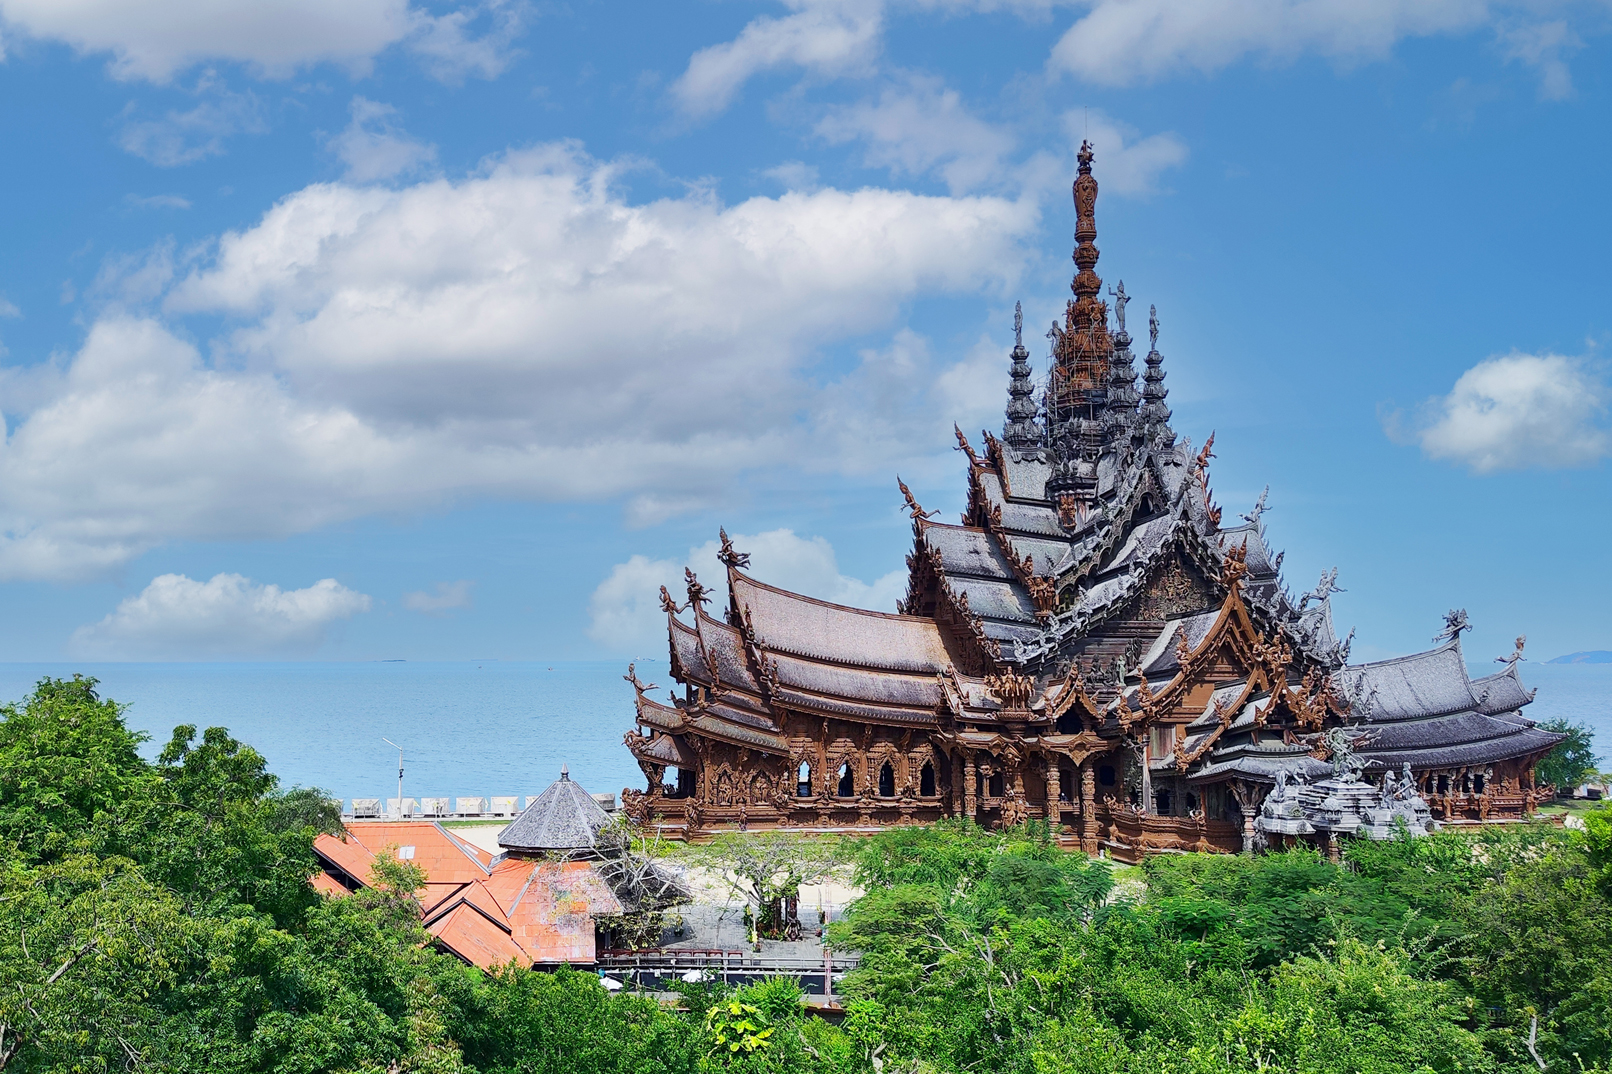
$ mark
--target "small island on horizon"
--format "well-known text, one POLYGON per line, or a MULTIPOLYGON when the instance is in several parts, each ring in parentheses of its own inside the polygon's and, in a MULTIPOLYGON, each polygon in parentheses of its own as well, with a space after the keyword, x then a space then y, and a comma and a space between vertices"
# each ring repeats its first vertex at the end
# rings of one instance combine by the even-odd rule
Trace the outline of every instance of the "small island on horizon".
POLYGON ((1597 664, 1612 663, 1612 651, 1600 650, 1571 653, 1551 659, 1546 663, 1553 664, 1597 664))

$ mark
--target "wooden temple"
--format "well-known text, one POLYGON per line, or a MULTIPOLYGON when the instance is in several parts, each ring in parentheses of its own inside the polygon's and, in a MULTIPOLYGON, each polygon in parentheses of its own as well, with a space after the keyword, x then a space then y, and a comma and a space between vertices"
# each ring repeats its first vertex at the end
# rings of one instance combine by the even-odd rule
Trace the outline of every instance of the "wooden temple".
POLYGON ((1533 763, 1560 740, 1519 714, 1532 697, 1517 675, 1518 651, 1500 674, 1472 680, 1460 649, 1465 613, 1452 613, 1430 652, 1354 666, 1330 619, 1336 571, 1294 599, 1264 538, 1264 497, 1235 524, 1226 524, 1208 485, 1213 436, 1198 450, 1172 430, 1155 311, 1140 378, 1127 328, 1124 283, 1101 299, 1090 148, 1083 144, 1073 192, 1077 218, 1073 298, 1051 332, 1050 374, 1037 383, 1016 314, 1004 431, 975 445, 956 431, 967 461, 968 505, 959 525, 936 522, 901 484, 913 522, 909 588, 895 615, 835 605, 770 586, 748 574, 748 557, 722 536, 728 605, 713 615, 709 591, 690 571, 685 603, 662 591, 678 694, 662 703, 633 674, 637 728, 625 737, 649 784, 622 794, 629 815, 680 839, 728 829, 860 830, 962 816, 992 827, 1045 819, 1068 845, 1133 861, 1151 850, 1249 850, 1264 842, 1254 821, 1277 782, 1322 778, 1333 770, 1326 731, 1342 727, 1367 779, 1408 791, 1398 775, 1407 769, 1436 821, 1455 824, 1524 817, 1549 791, 1534 784, 1533 763))

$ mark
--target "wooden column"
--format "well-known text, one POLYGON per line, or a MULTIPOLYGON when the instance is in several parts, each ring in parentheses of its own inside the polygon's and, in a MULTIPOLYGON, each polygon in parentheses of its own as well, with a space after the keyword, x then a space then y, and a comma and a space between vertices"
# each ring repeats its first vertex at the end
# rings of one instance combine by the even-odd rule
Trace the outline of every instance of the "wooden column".
POLYGON ((970 819, 977 819, 977 768, 971 755, 967 760, 964 767, 964 799, 965 807, 964 816, 970 819))
POLYGON ((1095 855, 1098 851, 1098 843, 1095 810, 1095 789, 1096 781, 1094 763, 1094 758, 1088 758, 1081 766, 1081 813, 1082 847, 1086 854, 1095 855))
POLYGON ((1053 838, 1057 837, 1061 823, 1061 804, 1060 800, 1061 790, 1061 775, 1056 755, 1049 755, 1047 762, 1047 800, 1046 813, 1052 828, 1053 838))

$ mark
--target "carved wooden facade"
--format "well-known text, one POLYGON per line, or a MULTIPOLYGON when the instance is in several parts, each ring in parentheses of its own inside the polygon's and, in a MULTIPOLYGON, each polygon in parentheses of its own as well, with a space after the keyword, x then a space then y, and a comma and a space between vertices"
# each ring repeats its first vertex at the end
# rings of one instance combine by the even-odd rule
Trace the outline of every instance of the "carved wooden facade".
POLYGON ((1461 615, 1435 650, 1391 661, 1351 666, 1330 622, 1335 571, 1295 601, 1263 536, 1264 495, 1240 524, 1225 526, 1208 484, 1213 437, 1196 451, 1170 428, 1156 313, 1150 313, 1150 348, 1138 392, 1122 284, 1115 292, 1114 329, 1095 272, 1095 181, 1085 149, 1077 185, 1077 272, 1063 323, 1052 327, 1052 372, 1039 401, 1017 317, 1004 435, 984 434, 982 451, 956 431, 967 469, 967 508, 959 525, 936 522, 900 484, 914 525, 908 589, 897 615, 836 606, 768 586, 747 574, 748 558, 721 535, 729 603, 720 619, 705 612, 709 590, 689 572, 686 604, 663 591, 676 691, 663 703, 631 672, 639 728, 626 736, 649 785, 622 793, 630 814, 685 839, 718 829, 863 830, 963 815, 991 825, 1048 820, 1067 843, 1133 860, 1152 849, 1248 849, 1257 843, 1253 817, 1278 771, 1306 777, 1330 771, 1321 731, 1346 725, 1370 775, 1409 764, 1435 814, 1449 821, 1480 821, 1529 813, 1538 797, 1532 763, 1558 740, 1519 715, 1532 696, 1518 680, 1515 659, 1498 675, 1471 681, 1460 657, 1461 615))

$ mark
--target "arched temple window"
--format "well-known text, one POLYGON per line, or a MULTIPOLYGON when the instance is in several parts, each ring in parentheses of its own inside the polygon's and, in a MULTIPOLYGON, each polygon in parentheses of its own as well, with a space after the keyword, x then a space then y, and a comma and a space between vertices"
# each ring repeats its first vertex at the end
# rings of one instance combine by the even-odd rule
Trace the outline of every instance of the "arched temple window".
POLYGON ((880 768, 878 780, 878 792, 881 797, 895 797, 895 780, 894 771, 890 762, 886 761, 880 768))
POLYGON ((919 794, 923 797, 933 797, 936 793, 936 786, 935 771, 932 764, 925 762, 921 769, 919 794))
POLYGON ((1004 779, 1002 771, 996 771, 989 777, 988 784, 988 797, 999 798, 1004 796, 1004 779))
POLYGON ((678 767, 676 779, 676 797, 681 798, 692 797, 695 793, 696 788, 695 779, 695 771, 678 767))
POLYGON ((844 762, 839 768, 837 793, 839 797, 849 798, 854 796, 854 779, 851 767, 848 762, 844 762))
POLYGON ((1056 723, 1056 729, 1059 734, 1079 734, 1082 730, 1082 719, 1078 713, 1072 710, 1059 717, 1056 723))
POLYGON ((811 793, 811 771, 809 763, 803 761, 798 767, 797 776, 797 797, 809 797, 811 793))
POLYGON ((1098 781, 1102 786, 1111 787, 1115 785, 1116 779, 1115 769, 1111 766, 1107 765, 1103 765, 1098 768, 1097 774, 1098 776, 1098 781))
POLYGON ((1071 793, 1075 782, 1075 774, 1071 768, 1060 766, 1059 771, 1060 782, 1059 787, 1059 798, 1063 803, 1072 801, 1071 793))

